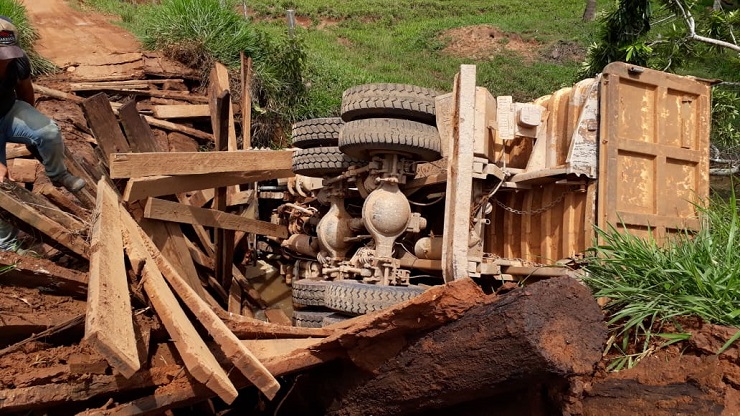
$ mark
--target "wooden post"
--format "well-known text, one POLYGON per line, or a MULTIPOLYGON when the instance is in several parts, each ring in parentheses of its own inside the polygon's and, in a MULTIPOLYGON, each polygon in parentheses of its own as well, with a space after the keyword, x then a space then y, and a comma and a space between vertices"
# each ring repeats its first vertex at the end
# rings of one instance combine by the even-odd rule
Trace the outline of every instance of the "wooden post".
POLYGON ((241 104, 242 118, 243 149, 249 149, 251 146, 251 116, 252 104, 251 97, 252 69, 252 58, 245 55, 244 52, 241 52, 241 70, 242 100, 241 104))
MULTIPOLYGON (((232 278, 234 239, 234 234, 233 230, 215 229, 216 256, 216 280, 223 286, 224 290, 228 291, 232 278)), ((216 111, 214 115, 214 133, 217 151, 228 151, 229 126, 228 122, 230 113, 230 95, 228 91, 224 91, 217 97, 215 105, 216 111)), ((216 188, 214 199, 214 209, 221 211, 225 211, 227 206, 227 187, 216 188)))

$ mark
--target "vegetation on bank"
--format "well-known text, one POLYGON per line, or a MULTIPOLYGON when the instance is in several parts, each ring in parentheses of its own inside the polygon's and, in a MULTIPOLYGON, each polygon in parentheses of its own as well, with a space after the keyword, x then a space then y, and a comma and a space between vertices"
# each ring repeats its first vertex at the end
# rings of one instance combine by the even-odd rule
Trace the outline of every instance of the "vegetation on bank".
POLYGON ((694 234, 686 232, 672 236, 669 242, 661 246, 653 239, 643 239, 632 234, 611 229, 597 231, 604 242, 592 250, 594 255, 590 260, 586 281, 594 290, 596 296, 610 299, 606 309, 611 316, 610 324, 619 342, 609 346, 622 353, 612 364, 616 369, 633 364, 656 347, 687 338, 691 334, 664 334, 663 329, 667 324, 680 329, 680 324, 674 318, 696 316, 715 324, 740 327, 740 207, 733 192, 729 199, 713 199, 709 207, 699 209, 706 226, 694 234))

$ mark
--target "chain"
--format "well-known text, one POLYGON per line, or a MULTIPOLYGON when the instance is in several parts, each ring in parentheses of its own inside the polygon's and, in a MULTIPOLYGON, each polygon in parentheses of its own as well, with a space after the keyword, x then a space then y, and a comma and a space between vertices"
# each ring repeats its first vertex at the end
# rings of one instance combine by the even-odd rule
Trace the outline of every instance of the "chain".
POLYGON ((515 209, 504 204, 497 199, 495 200, 496 204, 505 210, 517 215, 535 215, 543 213, 549 210, 561 202, 562 202, 565 196, 573 190, 565 190, 559 197, 548 204, 540 208, 533 210, 528 211, 520 210, 515 209))

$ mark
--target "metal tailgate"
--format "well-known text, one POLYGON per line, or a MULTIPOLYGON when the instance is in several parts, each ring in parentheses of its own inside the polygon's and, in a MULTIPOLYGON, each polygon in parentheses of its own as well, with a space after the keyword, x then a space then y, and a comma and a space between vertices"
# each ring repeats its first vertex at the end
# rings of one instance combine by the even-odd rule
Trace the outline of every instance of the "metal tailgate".
POLYGON ((683 229, 695 230, 701 227, 695 203, 707 199, 709 191, 708 173, 710 118, 710 86, 707 82, 621 63, 612 63, 605 68, 603 75, 600 110, 600 135, 597 225, 604 230, 609 224, 645 237, 650 234, 660 241, 667 234, 683 229))

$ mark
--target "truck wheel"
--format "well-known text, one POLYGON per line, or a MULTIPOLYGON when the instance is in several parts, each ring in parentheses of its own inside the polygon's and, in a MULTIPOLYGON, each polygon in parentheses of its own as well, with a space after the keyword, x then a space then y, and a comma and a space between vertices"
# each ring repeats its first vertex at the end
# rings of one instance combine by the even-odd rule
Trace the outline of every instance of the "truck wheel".
POLYGON ((294 307, 301 308, 312 306, 325 306, 325 293, 328 282, 304 279, 295 281, 292 284, 292 299, 294 307))
POLYGON ((293 320, 294 326, 298 327, 309 328, 321 328, 324 318, 328 316, 333 314, 333 312, 325 311, 294 311, 293 316, 293 320))
POLYGON ((326 306, 334 310, 356 314, 364 314, 384 309, 415 297, 424 292, 423 288, 416 286, 384 286, 345 281, 337 281, 333 282, 329 282, 326 291, 326 306))
POLYGON ((345 90, 342 97, 341 117, 345 122, 360 119, 383 117, 403 119, 416 121, 430 125, 436 125, 435 104, 435 98, 439 92, 429 89, 411 85, 399 84, 378 83, 361 85, 345 90))
POLYGON ((365 164, 358 160, 354 159, 343 153, 336 147, 318 147, 307 149, 299 149, 294 151, 292 159, 292 171, 297 174, 312 177, 316 177, 333 176, 341 174, 354 164, 365 164))
POLYGON ((394 152, 407 153, 425 161, 433 161, 440 158, 441 142, 437 128, 421 123, 412 121, 386 118, 378 118, 376 119, 364 119, 347 122, 340 133, 339 142, 339 149, 346 154, 354 158, 366 160, 371 160, 373 153, 394 152))
POLYGON ((317 147, 337 146, 338 142, 339 132, 343 124, 342 118, 335 117, 333 118, 318 118, 301 121, 293 124, 292 129, 292 143, 294 147, 305 149, 317 147))

